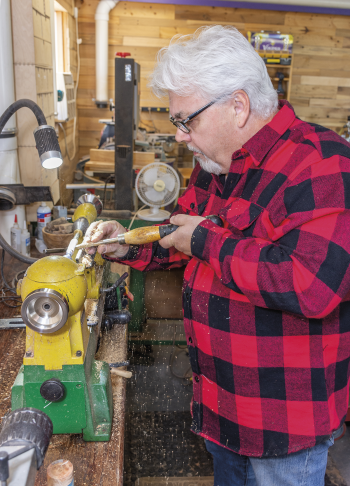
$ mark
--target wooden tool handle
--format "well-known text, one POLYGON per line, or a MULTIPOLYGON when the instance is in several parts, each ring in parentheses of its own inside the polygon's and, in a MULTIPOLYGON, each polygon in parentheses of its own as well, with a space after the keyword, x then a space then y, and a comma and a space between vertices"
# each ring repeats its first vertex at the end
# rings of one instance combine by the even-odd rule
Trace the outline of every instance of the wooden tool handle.
POLYGON ((126 378, 131 378, 132 376, 132 372, 118 369, 114 368, 110 368, 111 375, 112 374, 117 375, 126 378))
POLYGON ((125 244, 130 244, 137 245, 144 244, 160 240, 161 238, 159 231, 159 226, 149 227, 138 228, 130 231, 124 234, 125 244))

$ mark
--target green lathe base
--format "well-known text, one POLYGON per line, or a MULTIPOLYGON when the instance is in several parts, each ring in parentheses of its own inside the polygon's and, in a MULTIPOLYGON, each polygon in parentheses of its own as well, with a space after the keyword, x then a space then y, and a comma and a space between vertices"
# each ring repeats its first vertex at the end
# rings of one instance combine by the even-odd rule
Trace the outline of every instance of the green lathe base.
POLYGON ((43 411, 50 417, 53 423, 53 434, 60 434, 68 433, 72 434, 83 433, 84 441, 109 441, 111 432, 113 411, 112 396, 112 389, 108 363, 93 360, 90 366, 82 365, 66 365, 60 370, 49 370, 45 371, 44 366, 22 366, 12 388, 12 410, 24 407, 33 407, 43 411), (43 382, 51 378, 57 378, 64 384, 65 394, 63 398, 57 402, 48 402, 40 394, 40 388, 43 382), (87 368, 91 370, 89 374, 85 373, 87 368))

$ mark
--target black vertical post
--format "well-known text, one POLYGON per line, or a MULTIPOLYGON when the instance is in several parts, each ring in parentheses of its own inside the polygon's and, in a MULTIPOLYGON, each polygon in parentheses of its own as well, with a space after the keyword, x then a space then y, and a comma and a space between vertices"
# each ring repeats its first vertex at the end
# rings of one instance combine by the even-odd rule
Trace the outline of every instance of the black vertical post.
POLYGON ((116 58, 115 61, 115 199, 115 210, 133 210, 133 204, 132 187, 133 179, 133 173, 132 169, 133 165, 134 111, 135 63, 133 59, 123 58, 116 58))

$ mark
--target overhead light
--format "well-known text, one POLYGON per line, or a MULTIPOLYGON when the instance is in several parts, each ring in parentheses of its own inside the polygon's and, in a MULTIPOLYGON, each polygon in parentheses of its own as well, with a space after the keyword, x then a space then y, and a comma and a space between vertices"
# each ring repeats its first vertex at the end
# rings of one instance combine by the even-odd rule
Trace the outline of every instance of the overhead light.
POLYGON ((36 147, 38 151, 40 160, 42 165, 45 169, 52 169, 57 168, 63 164, 63 160, 55 130, 52 126, 46 125, 41 125, 34 130, 34 135, 36 143, 36 147))

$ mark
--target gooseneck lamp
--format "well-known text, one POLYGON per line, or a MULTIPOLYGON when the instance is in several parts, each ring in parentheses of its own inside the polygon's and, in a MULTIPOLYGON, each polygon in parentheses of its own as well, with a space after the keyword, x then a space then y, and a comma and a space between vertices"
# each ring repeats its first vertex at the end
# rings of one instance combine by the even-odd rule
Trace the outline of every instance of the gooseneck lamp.
MULTIPOLYGON (((39 126, 34 131, 34 136, 41 164, 46 169, 55 169, 62 165, 63 160, 56 133, 54 128, 48 125, 44 114, 38 105, 30 99, 21 99, 11 104, 0 117, 0 139, 8 137, 8 133, 2 133, 5 126, 8 121, 20 108, 25 107, 30 109, 36 117, 39 126)), ((14 188, 11 186, 21 186, 19 185, 0 185, 0 210, 4 210, 11 209, 15 204, 19 204, 19 202, 14 194, 14 188)), ((10 246, 0 232, 0 246, 15 258, 27 264, 33 264, 37 259, 23 255, 10 246)), ((34 200, 50 200, 41 198, 34 200)), ((39 197, 41 194, 37 194, 39 197)), ((20 204, 24 204, 22 201, 20 204)))
POLYGON ((0 117, 0 136, 1 138, 1 133, 7 122, 15 113, 19 108, 26 107, 31 109, 36 118, 39 125, 34 131, 34 136, 36 143, 36 147, 38 151, 41 164, 46 169, 51 169, 58 168, 63 163, 63 159, 55 130, 52 126, 47 125, 45 115, 37 104, 31 100, 26 99, 22 99, 11 104, 0 117))

